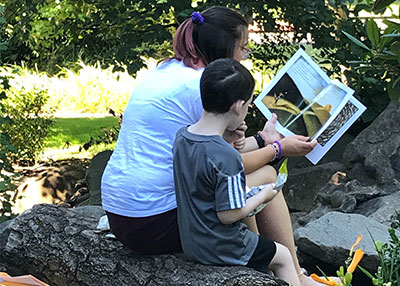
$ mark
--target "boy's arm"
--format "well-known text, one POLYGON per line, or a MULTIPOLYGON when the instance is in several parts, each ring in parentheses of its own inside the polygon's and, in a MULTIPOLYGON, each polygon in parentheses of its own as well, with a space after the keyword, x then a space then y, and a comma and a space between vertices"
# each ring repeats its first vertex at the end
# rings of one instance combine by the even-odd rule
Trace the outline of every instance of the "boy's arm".
POLYGON ((258 193, 246 200, 246 207, 222 211, 217 212, 217 215, 220 221, 224 224, 231 224, 240 220, 244 218, 249 214, 257 207, 262 203, 270 201, 278 192, 273 188, 274 184, 269 184, 259 191, 258 193))

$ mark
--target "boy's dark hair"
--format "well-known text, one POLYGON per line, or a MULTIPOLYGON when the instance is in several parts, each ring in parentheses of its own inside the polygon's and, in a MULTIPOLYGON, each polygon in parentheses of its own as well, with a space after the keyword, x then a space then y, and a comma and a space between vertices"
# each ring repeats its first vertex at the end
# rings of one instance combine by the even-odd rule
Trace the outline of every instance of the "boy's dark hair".
POLYGON ((182 60, 186 66, 193 67, 193 59, 198 58, 202 59, 205 65, 219 58, 231 58, 233 57, 236 44, 242 37, 248 26, 248 23, 243 16, 234 10, 221 6, 213 6, 202 12, 201 15, 205 21, 201 23, 194 23, 191 17, 184 21, 179 27, 174 37, 173 44, 176 59, 182 60))
POLYGON ((203 107, 206 112, 221 114, 228 112, 230 108, 236 101, 241 100, 248 101, 253 93, 255 82, 253 77, 247 69, 237 61, 229 58, 219 59, 211 63, 205 68, 200 81, 200 88, 203 107))

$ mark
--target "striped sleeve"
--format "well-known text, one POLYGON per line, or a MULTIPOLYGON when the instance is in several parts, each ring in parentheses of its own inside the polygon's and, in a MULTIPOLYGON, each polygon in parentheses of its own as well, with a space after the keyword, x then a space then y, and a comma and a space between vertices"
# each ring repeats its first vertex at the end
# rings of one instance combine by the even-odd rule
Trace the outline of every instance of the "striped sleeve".
POLYGON ((244 172, 242 171, 234 175, 228 175, 218 174, 218 181, 216 189, 216 211, 221 211, 225 210, 241 208, 246 205, 246 198, 245 185, 244 172))

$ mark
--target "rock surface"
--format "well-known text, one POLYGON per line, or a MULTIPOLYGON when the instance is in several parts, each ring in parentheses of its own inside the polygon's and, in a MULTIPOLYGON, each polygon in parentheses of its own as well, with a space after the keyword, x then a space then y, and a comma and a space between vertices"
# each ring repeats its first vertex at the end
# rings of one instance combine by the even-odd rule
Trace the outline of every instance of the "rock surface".
POLYGON ((343 160, 349 170, 351 177, 363 182, 370 184, 389 185, 394 186, 398 191, 398 182, 400 175, 399 171, 400 161, 400 147, 400 111, 399 113, 400 103, 396 104, 391 103, 373 122, 370 126, 361 132, 346 148, 343 155, 343 160))
POLYGON ((318 259, 321 259, 325 262, 334 265, 338 267, 344 264, 344 261, 348 258, 350 248, 355 242, 359 234, 363 235, 363 239, 357 247, 362 249, 365 253, 364 257, 360 265, 374 273, 378 264, 378 257, 374 247, 374 243, 377 239, 384 243, 388 242, 390 237, 386 226, 359 214, 346 214, 339 212, 329 212, 318 219, 309 223, 305 226, 296 230, 295 235, 298 249, 303 252, 318 259), (372 241, 371 237, 375 240, 372 241))
POLYGON ((188 261, 181 254, 173 255, 143 256, 134 254, 116 241, 106 238, 104 233, 99 233, 95 230, 100 212, 93 216, 83 215, 89 212, 52 205, 36 205, 8 223, 0 226, 0 271, 6 271, 15 275, 30 273, 53 286, 117 285, 192 285, 196 286, 213 285, 237 286, 242 285, 277 286, 288 284, 267 275, 245 267, 222 267, 201 265, 188 261))
MULTIPOLYGON (((318 260, 336 267, 342 265, 348 254, 350 248, 358 234, 364 234, 364 239, 360 246, 368 253, 361 264, 374 272, 377 259, 366 225, 373 234, 374 239, 386 240, 388 236, 388 228, 396 211, 400 211, 400 124, 400 104, 391 104, 373 123, 348 144, 352 138, 345 135, 321 161, 319 165, 313 166, 304 158, 289 158, 289 178, 283 189, 291 213, 301 262, 309 261, 301 266, 306 268, 318 260)), ((0 270, 22 274, 31 273, 53 285, 169 285, 282 285, 268 276, 246 268, 236 267, 207 267, 189 262, 180 255, 150 256, 140 256, 132 254, 117 242, 106 239, 104 234, 95 233, 94 229, 99 216, 104 213, 100 207, 90 207, 69 209, 56 206, 44 206, 40 205, 25 213, 10 223, 0 225, 0 270)), ((100 204, 99 186, 102 172, 111 152, 107 151, 101 153, 93 159, 85 174, 85 179, 75 186, 75 193, 65 205, 74 206, 89 204, 100 204)), ((67 195, 71 194, 71 183, 67 195)), ((65 179, 56 177, 60 182, 65 179)), ((57 186, 57 180, 51 184, 57 186)))

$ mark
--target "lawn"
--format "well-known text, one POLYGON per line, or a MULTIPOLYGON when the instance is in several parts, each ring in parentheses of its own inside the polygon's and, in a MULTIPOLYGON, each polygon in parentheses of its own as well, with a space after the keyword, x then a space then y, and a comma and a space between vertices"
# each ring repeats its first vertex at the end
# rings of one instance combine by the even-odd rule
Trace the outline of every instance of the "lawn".
POLYGON ((99 144, 91 147, 87 150, 82 150, 84 144, 88 142, 92 137, 95 141, 100 136, 105 135, 103 129, 108 129, 119 126, 119 121, 117 117, 107 116, 109 117, 71 118, 56 118, 54 124, 51 128, 49 133, 45 141, 45 149, 41 157, 42 160, 54 159, 55 160, 70 158, 90 158, 100 151, 107 149, 113 149, 116 144, 99 144))

